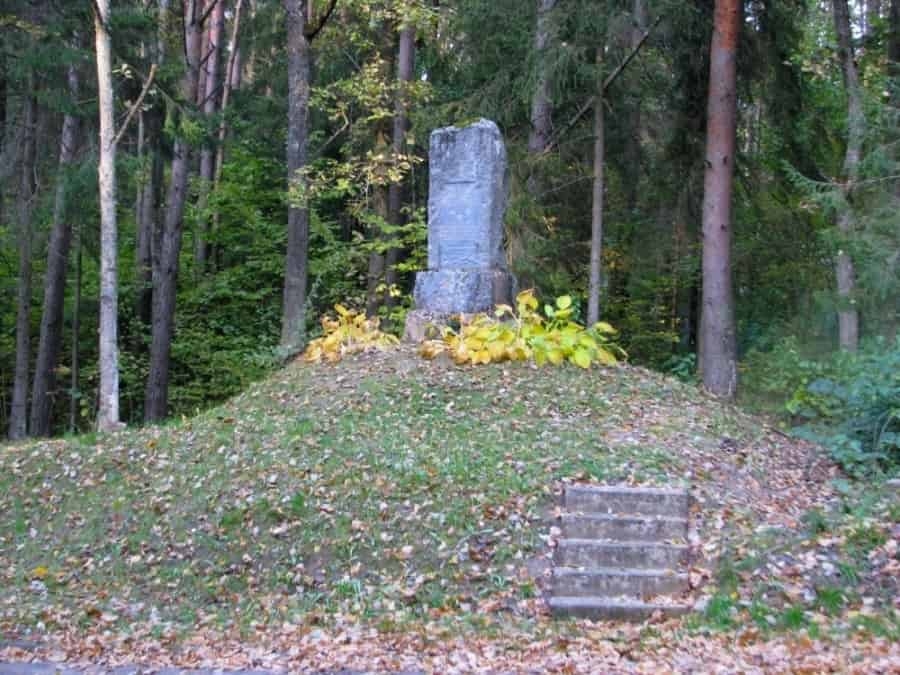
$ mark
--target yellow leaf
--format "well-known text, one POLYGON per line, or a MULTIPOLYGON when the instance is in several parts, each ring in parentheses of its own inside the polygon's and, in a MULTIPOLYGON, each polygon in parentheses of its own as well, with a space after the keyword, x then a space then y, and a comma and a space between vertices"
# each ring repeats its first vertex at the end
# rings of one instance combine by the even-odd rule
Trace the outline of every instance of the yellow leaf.
POLYGON ((420 355, 427 359, 431 359, 433 358, 443 351, 443 344, 433 341, 426 341, 420 346, 419 351, 420 355))
POLYGON ((41 580, 45 579, 49 574, 49 569, 45 566, 41 565, 34 568, 31 573, 32 578, 36 579, 41 580))
POLYGON ((349 315, 350 311, 343 305, 338 303, 333 306, 335 310, 341 317, 345 317, 349 315))
POLYGON ((589 352, 584 349, 577 349, 570 357, 571 362, 580 367, 586 369, 590 367, 591 363, 591 357, 589 352))
POLYGON ((523 306, 533 310, 537 308, 539 304, 537 298, 535 297, 533 289, 529 289, 520 292, 517 296, 516 301, 517 306, 521 307, 523 306))
POLYGON ((598 362, 605 365, 613 365, 617 363, 617 359, 613 354, 600 346, 597 350, 595 357, 598 362))
POLYGON ((609 324, 609 323, 601 321, 594 324, 593 329, 598 332, 604 334, 614 334, 618 331, 609 324))
POLYGON ((557 348, 554 348, 548 351, 547 356, 548 360, 554 365, 559 365, 564 359, 564 355, 563 351, 557 348))
POLYGON ((489 342, 487 345, 487 350, 489 353, 492 360, 501 360, 505 354, 506 350, 505 345, 499 341, 489 342))
POLYGON ((561 310, 566 310, 572 306, 572 299, 570 295, 565 295, 557 298, 556 303, 557 308, 561 310))

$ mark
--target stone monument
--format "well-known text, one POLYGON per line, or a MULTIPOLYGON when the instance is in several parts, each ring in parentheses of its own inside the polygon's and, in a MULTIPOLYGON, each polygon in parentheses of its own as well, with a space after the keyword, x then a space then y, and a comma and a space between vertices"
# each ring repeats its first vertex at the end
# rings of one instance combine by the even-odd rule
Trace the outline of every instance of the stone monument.
POLYGON ((503 220, 508 194, 506 150, 499 130, 493 122, 483 119, 463 128, 451 127, 434 130, 430 137, 429 164, 428 239, 428 270, 417 273, 414 290, 415 309, 407 316, 405 339, 418 342, 424 338, 428 326, 445 324, 453 315, 490 311, 498 303, 511 304, 515 287, 514 277, 507 270, 503 241, 503 220))

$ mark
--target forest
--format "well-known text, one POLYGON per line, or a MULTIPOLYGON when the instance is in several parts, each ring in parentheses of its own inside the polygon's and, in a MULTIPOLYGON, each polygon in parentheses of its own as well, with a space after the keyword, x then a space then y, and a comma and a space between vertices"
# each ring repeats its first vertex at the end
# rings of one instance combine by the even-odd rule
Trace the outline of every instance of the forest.
POLYGON ((386 672, 896 672, 900 656, 900 0, 0 0, 0 619, 0 674, 18 662, 310 672, 364 667, 386 672), (497 249, 517 283, 510 299, 413 344, 402 336, 417 307, 416 274, 430 267, 430 178, 439 175, 431 134, 449 127, 501 134, 508 192, 497 249))
POLYGON ((897 2, 750 2, 732 5, 732 33, 731 114, 708 107, 717 99, 710 76, 713 2, 482 1, 432 2, 406 0, 157 2, 69 3, 6 0, 0 78, 2 165, 0 351, 0 421, 11 439, 136 424, 194 412, 233 395, 300 350, 320 329, 318 319, 338 301, 380 318, 386 331, 401 332, 416 270, 424 268, 428 134, 438 127, 485 117, 497 121, 509 146, 511 191, 505 231, 510 268, 543 298, 571 295, 581 318, 611 322, 632 363, 703 381, 713 392, 783 412, 785 404, 824 415, 823 393, 801 391, 814 380, 845 388, 851 373, 885 370, 897 359, 900 241, 898 217, 896 64, 900 43, 897 2), (707 143, 731 136, 734 178, 710 178, 707 143), (729 230, 715 240, 704 234, 704 220, 723 216, 729 230), (726 337, 702 340, 705 308, 707 329, 726 337))

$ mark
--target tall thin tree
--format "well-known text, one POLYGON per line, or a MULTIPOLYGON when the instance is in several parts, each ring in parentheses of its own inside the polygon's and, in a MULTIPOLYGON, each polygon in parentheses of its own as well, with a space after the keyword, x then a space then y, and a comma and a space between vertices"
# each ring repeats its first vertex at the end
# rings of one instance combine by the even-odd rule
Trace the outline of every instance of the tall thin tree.
MULTIPOLYGON (((80 140, 80 118, 76 110, 71 109, 65 112, 60 142, 59 166, 54 204, 52 229, 48 249, 39 344, 32 389, 32 399, 30 420, 31 434, 37 436, 49 435, 51 428, 52 393, 54 389, 62 339, 65 286, 72 232, 71 222, 68 213, 68 172, 76 157, 76 153, 80 140)), ((68 91, 72 107, 79 100, 80 84, 77 64, 70 64, 67 75, 68 91)))
MULTIPOLYGON (((202 57, 203 89, 198 92, 199 104, 205 117, 210 121, 215 115, 218 108, 218 93, 220 88, 219 67, 222 52, 221 45, 224 28, 224 16, 225 0, 217 0, 216 5, 212 7, 206 32, 207 53, 202 57)), ((199 215, 195 240, 195 263, 197 274, 202 275, 205 271, 209 254, 209 244, 208 237, 209 221, 205 213, 208 205, 209 193, 215 177, 215 149, 212 143, 206 143, 200 150, 200 179, 199 196, 197 204, 199 215)))
POLYGON ((98 175, 100 198, 101 242, 99 357, 100 383, 97 424, 99 431, 115 430, 119 425, 118 318, 117 238, 116 205, 116 173, 115 168, 116 148, 112 70, 112 53, 110 29, 110 0, 94 0, 95 47, 98 82, 99 126, 99 156, 98 175))
MULTIPOLYGON (((144 419, 149 422, 161 420, 167 416, 171 358, 171 346, 174 330, 176 295, 183 230, 183 221, 191 159, 190 144, 183 132, 178 132, 174 142, 169 185, 166 202, 166 211, 158 247, 158 264, 154 266, 154 273, 150 362, 145 392, 144 419)), ((197 98, 203 15, 199 0, 185 0, 183 5, 184 71, 181 82, 181 97, 183 102, 192 102, 197 98)))
MULTIPOLYGON (((138 113, 140 123, 143 129, 146 163, 145 177, 139 187, 137 212, 138 228, 136 242, 135 286, 136 315, 144 326, 150 326, 152 319, 153 272, 153 259, 158 256, 159 215, 161 210, 164 167, 161 144, 162 140, 164 109, 158 101, 149 106, 142 106, 138 113)), ((157 33, 154 46, 151 41, 148 46, 153 68, 162 66, 165 58, 169 11, 169 0, 157 0, 157 33)))
POLYGON ((287 156, 288 181, 294 192, 304 198, 303 203, 291 203, 288 213, 288 237, 283 302, 281 344, 286 350, 295 350, 300 346, 304 329, 308 269, 309 210, 305 198, 306 177, 302 174, 309 158, 307 152, 311 66, 310 44, 307 34, 306 2, 302 0, 284 0, 287 23, 288 55, 288 123, 287 156))
POLYGON ((36 193, 35 169, 36 149, 37 102, 33 92, 33 79, 30 75, 28 90, 23 102, 22 125, 23 136, 21 146, 19 185, 16 199, 17 231, 17 241, 19 260, 17 287, 16 354, 12 397, 9 421, 9 438, 13 440, 24 438, 27 434, 27 411, 30 353, 30 317, 32 269, 32 221, 33 203, 36 193))
POLYGON ((530 120, 531 124, 528 141, 529 153, 540 154, 546 149, 551 139, 552 127, 551 75, 552 71, 549 54, 551 35, 551 14, 557 4, 557 0, 537 0, 537 15, 534 36, 534 45, 537 62, 537 82, 532 96, 530 120))
MULTIPOLYGON (((406 139, 408 125, 409 85, 413 78, 415 53, 415 25, 410 22, 402 26, 400 32, 397 64, 397 86, 392 134, 392 150, 395 161, 405 153, 406 139)), ((385 296, 385 304, 389 306, 395 304, 396 298, 392 291, 398 280, 396 268, 402 249, 392 245, 386 252, 385 267, 385 283, 387 288, 385 296)), ((402 207, 404 190, 404 181, 391 181, 388 192, 388 223, 397 226, 403 223, 402 207)))
POLYGON ((589 265, 589 277, 587 321, 591 326, 599 320, 601 283, 605 177, 604 173, 605 155, 604 83, 602 73, 603 69, 605 45, 601 44, 596 49, 597 83, 597 94, 594 106, 594 139, 591 238, 589 265))
MULTIPOLYGON (((381 290, 384 286, 386 265, 385 240, 389 238, 381 224, 389 222, 389 182, 387 178, 388 167, 386 162, 391 153, 389 141, 389 120, 384 117, 375 122, 373 132, 374 140, 373 155, 380 159, 371 187, 368 192, 371 196, 368 202, 369 211, 375 218, 367 227, 368 234, 373 243, 379 244, 370 251, 367 279, 366 310, 367 316, 375 316, 382 303, 384 294, 381 290)), ((390 82, 393 71, 395 38, 394 32, 389 28, 390 22, 386 20, 379 46, 379 80, 384 83, 390 82)))
POLYGON ((855 226, 855 219, 851 204, 852 195, 858 176, 866 125, 859 76, 854 54, 850 12, 847 0, 833 0, 833 17, 838 40, 838 53, 847 100, 847 138, 843 168, 842 201, 837 214, 837 227, 845 243, 837 253, 836 272, 839 308, 838 312, 839 344, 842 349, 853 351, 857 350, 859 339, 859 317, 854 298, 856 279, 855 265, 846 245, 852 237, 855 226))
POLYGON ((702 227, 703 231, 701 340, 699 362, 704 385, 710 392, 728 399, 733 398, 737 390, 736 337, 731 261, 732 222, 732 184, 735 160, 736 132, 736 65, 742 8, 740 0, 716 0, 710 60, 710 74, 707 110, 707 132, 702 227))
MULTIPOLYGON (((239 42, 243 4, 243 0, 236 0, 231 33, 229 41, 229 58, 224 76, 223 89, 220 107, 220 118, 217 136, 216 155, 214 165, 213 190, 220 184, 225 157, 225 145, 228 129, 227 113, 232 91, 240 89, 241 73, 240 44, 239 42)), ((212 215, 212 232, 218 228, 220 214, 217 209, 212 215)))
POLYGON ((336 4, 336 0, 330 1, 322 17, 316 22, 310 21, 311 0, 282 0, 287 21, 288 56, 288 116, 287 159, 288 181, 295 193, 303 197, 303 201, 290 205, 288 213, 288 239, 286 256, 282 319, 281 347, 290 352, 299 348, 303 338, 307 292, 309 230, 309 210, 305 198, 306 179, 303 172, 308 160, 309 109, 311 77, 311 42, 327 22, 336 4))

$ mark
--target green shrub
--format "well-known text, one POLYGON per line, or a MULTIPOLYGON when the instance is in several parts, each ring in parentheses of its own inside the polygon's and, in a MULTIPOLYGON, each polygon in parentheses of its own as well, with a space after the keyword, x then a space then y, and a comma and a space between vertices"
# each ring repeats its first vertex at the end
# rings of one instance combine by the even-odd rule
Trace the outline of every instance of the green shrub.
POLYGON ((815 360, 805 358, 795 340, 787 339, 780 342, 771 352, 751 354, 748 358, 745 384, 758 396, 781 400, 781 412, 790 416, 796 435, 823 444, 843 468, 853 475, 895 471, 900 463, 900 339, 892 344, 879 339, 867 345, 857 353, 837 352, 826 358, 815 360))

